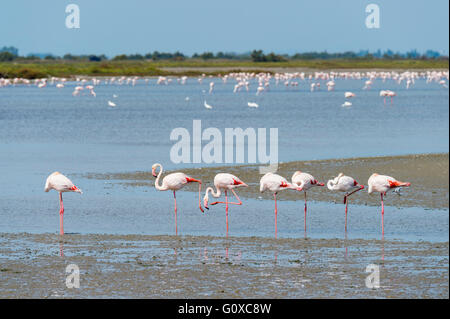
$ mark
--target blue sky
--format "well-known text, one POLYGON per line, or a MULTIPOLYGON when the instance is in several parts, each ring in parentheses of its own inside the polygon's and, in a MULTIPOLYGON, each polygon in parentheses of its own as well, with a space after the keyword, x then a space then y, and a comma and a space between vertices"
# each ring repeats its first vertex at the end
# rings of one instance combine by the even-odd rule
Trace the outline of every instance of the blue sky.
POLYGON ((426 0, 340 0, 270 0, 228 0, 224 1, 206 0, 175 0, 165 1, 123 0, 42 0, 38 1, 14 0, 0 3, 0 47, 13 45, 18 48, 20 54, 49 52, 58 55, 67 53, 80 54, 104 54, 112 56, 122 53, 147 53, 155 50, 173 52, 177 50, 187 54, 206 51, 245 52, 255 49, 285 53, 326 50, 332 52, 386 49, 403 52, 413 49, 421 51, 432 49, 448 55, 449 39, 449 0, 426 0), (65 6, 72 2, 80 7, 80 29, 67 29, 65 25, 65 6), (370 2, 380 6, 380 29, 368 29, 365 25, 365 8, 370 2))

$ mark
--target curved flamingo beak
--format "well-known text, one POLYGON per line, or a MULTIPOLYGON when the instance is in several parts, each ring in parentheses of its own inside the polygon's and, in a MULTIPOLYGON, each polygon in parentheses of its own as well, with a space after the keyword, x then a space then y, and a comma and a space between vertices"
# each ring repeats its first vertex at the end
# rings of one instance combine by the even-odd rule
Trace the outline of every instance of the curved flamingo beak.
POLYGON ((152 175, 155 177, 157 177, 156 170, 155 168, 152 168, 152 175))

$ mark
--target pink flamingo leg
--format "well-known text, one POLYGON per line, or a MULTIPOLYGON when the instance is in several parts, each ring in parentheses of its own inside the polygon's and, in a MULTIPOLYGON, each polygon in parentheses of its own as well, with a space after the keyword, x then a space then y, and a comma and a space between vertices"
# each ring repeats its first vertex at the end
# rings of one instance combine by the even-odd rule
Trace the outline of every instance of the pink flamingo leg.
POLYGON ((346 203, 345 210, 345 231, 347 231, 347 219, 348 205, 347 196, 345 196, 345 205, 346 203))
POLYGON ((381 193, 381 197, 382 211, 382 234, 384 237, 384 208, 383 193, 381 193))
POLYGON ((275 207, 275 238, 277 238, 277 204, 276 193, 274 193, 275 207))
POLYGON ((176 236, 177 234, 177 206, 176 197, 176 193, 177 192, 173 191, 174 196, 174 200, 175 206, 174 205, 175 219, 175 224, 176 236))
POLYGON ((226 235, 228 238, 228 228, 229 230, 228 221, 228 203, 227 190, 225 190, 225 196, 226 212, 226 235))
POLYGON ((60 231, 60 235, 64 235, 63 221, 64 209, 62 195, 61 191, 59 194, 60 202, 60 231))
POLYGON ((304 211, 304 229, 306 233, 306 222, 307 206, 307 199, 306 190, 304 193, 305 200, 304 211))
POLYGON ((347 231, 347 221, 348 203, 348 197, 354 193, 359 191, 365 188, 363 187, 365 186, 359 186, 361 187, 349 193, 344 196, 344 202, 346 206, 345 207, 345 231, 347 231))
MULTIPOLYGON (((234 195, 238 201, 239 202, 228 202, 228 204, 237 205, 242 205, 242 202, 238 196, 233 189, 230 189, 231 191, 234 195)), ((225 204, 226 204, 226 202, 218 201, 212 203, 209 205, 215 205, 220 203, 225 204)))

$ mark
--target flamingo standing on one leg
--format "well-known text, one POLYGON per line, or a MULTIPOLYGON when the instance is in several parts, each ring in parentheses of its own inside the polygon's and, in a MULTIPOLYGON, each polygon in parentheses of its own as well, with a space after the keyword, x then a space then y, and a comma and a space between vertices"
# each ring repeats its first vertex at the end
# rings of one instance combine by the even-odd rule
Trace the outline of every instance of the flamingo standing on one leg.
POLYGON ((156 177, 155 186, 156 189, 162 191, 171 190, 173 191, 175 206, 174 205, 175 217, 175 229, 177 235, 177 212, 176 191, 180 189, 188 183, 195 182, 199 183, 199 195, 198 199, 199 203, 199 208, 203 213, 204 211, 201 205, 201 198, 200 200, 201 192, 201 187, 202 181, 190 177, 183 173, 178 172, 176 173, 172 173, 164 177, 160 186, 159 182, 160 178, 163 172, 163 168, 161 164, 157 163, 152 165, 152 176, 156 177), (156 176, 156 170, 159 166, 160 171, 156 176))
POLYGON ((373 192, 379 192, 381 196, 382 212, 382 234, 384 237, 384 205, 383 196, 386 196, 386 193, 390 190, 396 191, 401 187, 409 187, 412 183, 398 181, 394 178, 389 176, 384 175, 380 175, 375 173, 370 176, 368 183, 368 193, 370 194, 373 192))
POLYGON ((306 191, 313 187, 318 186, 324 186, 324 184, 323 183, 319 183, 312 175, 300 171, 296 171, 293 175, 291 180, 293 184, 301 188, 304 192, 305 203, 304 210, 304 229, 306 233, 306 223, 307 203, 307 198, 306 191))
POLYGON ((58 172, 54 172, 47 178, 45 186, 45 192, 49 192, 52 188, 59 193, 60 205, 60 235, 64 235, 63 222, 64 208, 62 196, 62 192, 76 192, 82 194, 82 191, 72 183, 72 181, 65 176, 58 172))
POLYGON ((215 205, 219 203, 224 203, 226 206, 226 233, 228 238, 228 204, 238 205, 242 205, 242 202, 237 195, 234 190, 234 188, 241 187, 248 187, 248 185, 243 182, 236 176, 228 173, 220 173, 215 176, 214 181, 214 186, 216 187, 216 191, 211 187, 207 187, 205 194, 203 201, 204 201, 204 207, 209 210, 208 205, 209 198, 208 193, 211 192, 212 197, 219 198, 221 195, 221 189, 223 189, 225 194, 225 202, 217 201, 210 204, 215 205), (228 198, 227 191, 230 190, 236 198, 238 202, 228 202, 228 198))
POLYGON ((261 178, 260 183, 260 192, 263 192, 267 190, 273 192, 275 203, 275 238, 277 238, 277 201, 276 196, 278 192, 287 189, 291 189, 299 191, 303 190, 301 188, 295 185, 290 183, 283 177, 277 174, 271 173, 267 173, 261 178))
POLYGON ((364 189, 364 186, 359 184, 353 177, 347 176, 341 173, 332 180, 327 181, 327 185, 328 189, 333 190, 344 192, 348 192, 344 195, 345 213, 345 230, 347 230, 347 220, 348 202, 347 198, 354 193, 363 189, 364 189))

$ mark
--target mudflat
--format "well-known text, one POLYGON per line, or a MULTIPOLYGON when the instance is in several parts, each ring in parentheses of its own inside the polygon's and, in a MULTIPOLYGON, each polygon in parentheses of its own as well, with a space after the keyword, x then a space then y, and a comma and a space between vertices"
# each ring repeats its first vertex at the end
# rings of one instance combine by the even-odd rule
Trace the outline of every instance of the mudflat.
POLYGON ((0 237, 0 298, 187 298, 290 298, 448 298, 448 242, 435 243, 427 242, 409 242, 385 240, 343 239, 278 239, 251 237, 178 236, 75 234, 66 234, 62 240, 57 234, 14 234, 2 233, 0 237), (80 269, 80 288, 66 288, 66 266, 75 264, 80 269), (380 288, 367 288, 366 279, 370 272, 366 272, 366 268, 370 263, 379 266, 380 288))

